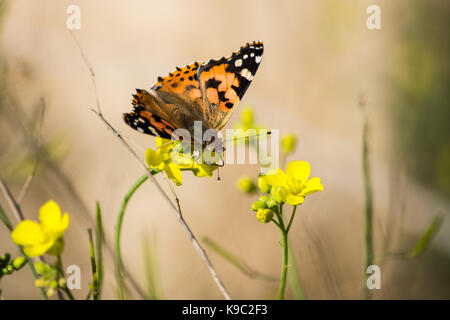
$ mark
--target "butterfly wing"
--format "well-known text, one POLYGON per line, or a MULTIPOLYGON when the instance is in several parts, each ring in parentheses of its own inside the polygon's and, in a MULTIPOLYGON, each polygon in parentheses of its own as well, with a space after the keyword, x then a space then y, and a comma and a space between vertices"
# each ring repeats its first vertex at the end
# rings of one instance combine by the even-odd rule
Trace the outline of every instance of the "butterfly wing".
POLYGON ((124 114, 124 119, 126 123, 134 129, 144 133, 169 139, 174 130, 178 128, 183 128, 192 131, 195 120, 203 120, 202 101, 201 94, 197 77, 197 70, 201 63, 195 62, 192 64, 177 68, 165 77, 158 77, 157 81, 148 92, 145 90, 137 89, 132 102, 134 106, 133 112, 124 114))
POLYGON ((225 57, 218 60, 211 60, 207 63, 200 66, 198 72, 198 77, 204 105, 208 106, 205 113, 207 118, 208 127, 215 128, 219 130, 225 126, 235 109, 247 90, 258 68, 261 61, 264 47, 262 42, 257 41, 248 43, 230 56, 226 58, 225 57))
POLYGON ((201 63, 196 62, 182 67, 178 67, 173 71, 164 77, 158 77, 158 82, 151 88, 155 93, 167 106, 167 112, 178 127, 193 130, 193 125, 194 121, 204 121, 204 115, 203 101, 197 74, 201 63))
POLYGON ((180 128, 187 129, 193 134, 194 121, 202 121, 204 129, 214 128, 220 130, 228 121, 232 113, 248 88, 259 66, 263 51, 263 42, 252 42, 245 45, 229 57, 216 60, 211 60, 205 64, 197 62, 176 69, 164 77, 158 77, 157 81, 149 91, 138 89, 133 97, 133 112, 124 114, 124 121, 134 129, 144 133, 170 139, 175 129, 180 128))
POLYGON ((136 89, 136 93, 133 97, 133 111, 130 113, 125 113, 123 116, 125 122, 132 128, 140 132, 151 135, 168 139, 170 139, 175 128, 169 121, 165 120, 162 116, 168 117, 161 108, 155 98, 145 90, 140 89, 136 89))

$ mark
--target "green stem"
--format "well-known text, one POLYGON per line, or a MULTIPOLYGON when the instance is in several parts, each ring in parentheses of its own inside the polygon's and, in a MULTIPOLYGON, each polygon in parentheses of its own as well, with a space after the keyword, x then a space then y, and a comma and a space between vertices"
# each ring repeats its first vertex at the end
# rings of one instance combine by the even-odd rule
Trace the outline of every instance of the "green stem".
POLYGON ((297 206, 296 204, 293 208, 293 211, 290 218, 286 229, 286 233, 288 233, 290 229, 291 225, 293 221, 293 219, 295 215, 297 207, 297 206))
POLYGON ((98 300, 98 278, 96 260, 95 254, 93 237, 92 233, 92 229, 88 228, 89 244, 89 248, 91 265, 92 273, 92 281, 90 290, 93 294, 94 300, 98 300))
POLYGON ((275 212, 278 217, 278 225, 281 232, 282 238, 280 244, 282 248, 282 264, 278 296, 279 300, 284 300, 286 283, 288 266, 288 250, 287 231, 284 224, 282 208, 283 209, 281 204, 279 206, 278 212, 275 212))
POLYGON ((371 179, 370 172, 369 149, 369 143, 368 139, 369 133, 369 128, 366 116, 364 113, 363 135, 362 158, 363 180, 364 185, 365 201, 365 267, 363 271, 364 273, 364 282, 363 286, 364 290, 364 299, 370 299, 371 295, 366 283, 369 275, 366 273, 368 267, 373 264, 374 255, 373 236, 373 215, 372 192, 371 179))
MULTIPOLYGON (((278 297, 281 300, 283 300, 285 296, 285 290, 288 270, 289 254, 288 233, 292 224, 293 220, 295 216, 297 206, 293 206, 293 210, 286 228, 284 223, 282 209, 284 208, 280 204, 278 212, 275 212, 278 218, 278 223, 277 225, 281 231, 282 239, 280 243, 282 248, 282 265, 280 281, 278 297)), ((299 287, 301 292, 300 283, 297 283, 298 289, 299 287)))
MULTIPOLYGON (((63 265, 61 255, 57 255, 57 258, 56 267, 61 277, 65 277, 63 265)), ((62 288, 63 290, 69 298, 71 300, 75 300, 75 299, 70 290, 67 286, 65 286, 62 288)))
POLYGON ((282 229, 280 229, 282 234, 282 243, 281 241, 282 249, 282 265, 279 290, 278 296, 279 300, 284 300, 287 275, 288 265, 288 246, 287 233, 284 227, 283 223, 281 223, 282 229))
MULTIPOLYGON (((125 210, 129 201, 137 189, 148 179, 148 175, 143 175, 134 183, 125 196, 123 200, 118 214, 117 221, 115 228, 114 246, 115 250, 115 265, 116 273, 115 271, 117 286, 117 292, 119 299, 124 300, 125 298, 124 280, 122 259, 121 252, 121 245, 120 243, 121 231, 125 210)), ((156 172, 152 171, 151 173, 153 174, 156 172)))
POLYGON ((104 236, 103 227, 100 204, 101 203, 97 202, 96 225, 96 238, 95 236, 96 244, 96 252, 97 258, 96 256, 97 268, 97 286, 98 290, 97 295, 93 297, 96 300, 101 300, 101 295, 103 284, 103 253, 102 255, 103 248, 104 236))

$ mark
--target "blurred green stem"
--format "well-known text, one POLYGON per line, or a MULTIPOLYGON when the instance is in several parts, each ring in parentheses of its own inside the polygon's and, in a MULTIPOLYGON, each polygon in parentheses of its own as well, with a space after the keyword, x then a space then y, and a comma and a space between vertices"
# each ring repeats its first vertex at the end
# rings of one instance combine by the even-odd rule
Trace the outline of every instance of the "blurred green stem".
MULTIPOLYGON (((62 261, 61 255, 57 255, 56 268, 58 271, 61 277, 64 278, 65 276, 64 269, 62 261)), ((66 285, 62 288, 63 290, 69 298, 71 300, 75 300, 74 295, 73 297, 72 293, 69 288, 66 285)))
MULTIPOLYGON (((95 252, 94 247, 94 242, 92 233, 92 229, 88 228, 89 244, 89 249, 91 265, 92 273, 92 282, 91 282, 89 291, 92 292, 93 298, 94 300, 98 300, 98 296, 99 292, 98 287, 98 279, 97 268, 95 252)), ((88 297, 90 296, 89 294, 88 297)))
POLYGON ((280 300, 284 300, 287 275, 288 265, 288 246, 287 233, 284 227, 282 222, 280 225, 283 226, 281 230, 282 236, 281 247, 282 245, 282 267, 280 281, 279 292, 278 296, 280 300))
POLYGON ((282 209, 283 209, 281 203, 278 208, 275 212, 278 218, 278 224, 273 220, 280 229, 282 238, 280 244, 282 248, 282 264, 278 296, 279 300, 284 300, 286 283, 287 276, 288 256, 288 248, 287 231, 284 225, 282 209))
POLYGON ((304 300, 307 298, 303 290, 300 279, 297 266, 292 249, 292 246, 289 246, 289 263, 290 267, 288 271, 288 279, 289 285, 292 291, 294 298, 298 300, 304 300))
POLYGON ((363 178, 365 198, 365 253, 364 280, 363 286, 364 290, 364 299, 370 299, 371 297, 370 291, 367 286, 367 278, 368 280, 367 268, 373 264, 374 255, 373 238, 373 214, 372 191, 370 171, 369 150, 369 127, 367 117, 363 108, 364 124, 363 122, 362 160, 363 178))
MULTIPOLYGON (((124 280, 123 267, 122 261, 120 240, 121 232, 122 225, 126 207, 129 201, 138 188, 148 179, 148 175, 143 175, 134 183, 125 196, 123 200, 118 214, 117 221, 115 228, 114 246, 115 250, 115 265, 116 273, 115 271, 117 286, 117 292, 119 299, 124 300, 125 298, 124 280)), ((155 173, 154 171, 151 171, 151 175, 155 173)))
POLYGON ((101 300, 101 295, 103 283, 103 246, 104 236, 102 219, 101 214, 101 209, 100 204, 101 203, 97 202, 96 223, 96 236, 95 238, 97 270, 97 289, 98 291, 96 297, 94 294, 94 300, 101 300))

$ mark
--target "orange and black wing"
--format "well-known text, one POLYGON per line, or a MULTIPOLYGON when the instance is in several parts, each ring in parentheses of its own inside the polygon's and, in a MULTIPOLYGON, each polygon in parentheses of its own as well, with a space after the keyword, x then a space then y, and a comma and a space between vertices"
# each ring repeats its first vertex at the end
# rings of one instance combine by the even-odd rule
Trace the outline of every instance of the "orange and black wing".
POLYGON ((163 113, 164 113, 158 105, 157 101, 146 91, 141 89, 136 89, 136 93, 133 97, 133 111, 129 113, 125 113, 123 116, 125 122, 132 128, 140 132, 151 135, 168 139, 171 139, 172 134, 175 129, 174 125, 170 123, 162 117, 163 113))
POLYGON ((216 124, 217 129, 221 129, 227 122, 234 108, 243 97, 253 79, 261 61, 264 47, 262 42, 257 41, 248 43, 230 56, 215 60, 211 60, 207 63, 199 66, 198 76, 204 101, 211 105, 217 106, 219 111, 225 114, 219 118, 220 122, 216 124))

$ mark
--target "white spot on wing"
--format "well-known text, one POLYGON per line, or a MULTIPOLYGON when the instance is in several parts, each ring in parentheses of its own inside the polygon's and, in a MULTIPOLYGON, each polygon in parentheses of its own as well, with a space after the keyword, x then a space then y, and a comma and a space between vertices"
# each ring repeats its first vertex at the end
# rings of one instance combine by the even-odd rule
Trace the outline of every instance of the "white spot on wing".
POLYGON ((255 58, 255 62, 258 63, 260 63, 261 60, 261 56, 256 56, 255 58))
POLYGON ((160 136, 159 135, 153 127, 149 126, 148 125, 148 129, 156 136, 160 136))
POLYGON ((242 66, 242 59, 239 59, 235 61, 235 66, 238 67, 242 66))
POLYGON ((253 75, 251 73, 248 69, 243 69, 241 72, 241 76, 245 78, 250 81, 253 79, 253 75))

